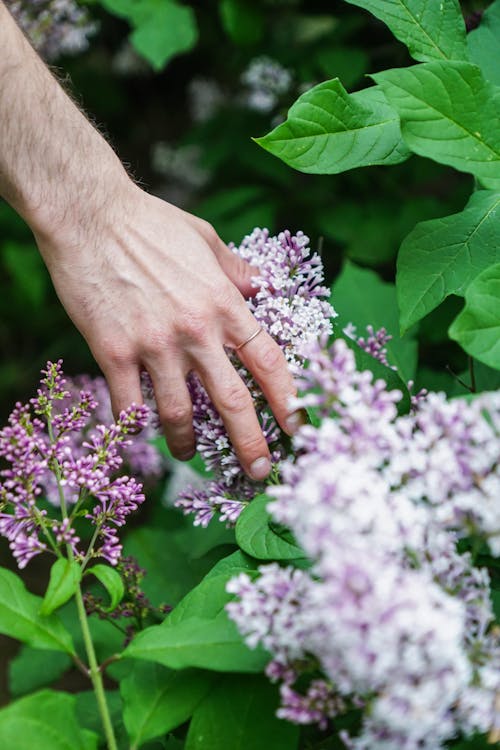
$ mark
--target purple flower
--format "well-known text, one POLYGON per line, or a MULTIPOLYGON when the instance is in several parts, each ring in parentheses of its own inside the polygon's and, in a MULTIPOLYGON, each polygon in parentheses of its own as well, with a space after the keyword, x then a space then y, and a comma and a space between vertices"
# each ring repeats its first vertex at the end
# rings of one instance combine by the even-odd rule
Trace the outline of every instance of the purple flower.
POLYGON ((68 390, 60 362, 47 364, 36 396, 25 406, 18 404, 10 416, 8 425, 0 432, 0 455, 8 465, 1 470, 0 499, 2 506, 0 514, 0 533, 8 539, 19 567, 24 567, 32 557, 48 549, 59 555, 62 549, 81 560, 100 555, 115 565, 122 550, 114 528, 122 526, 131 512, 135 511, 144 500, 142 485, 132 478, 115 475, 123 464, 122 451, 148 422, 149 414, 147 407, 133 405, 119 415, 117 422, 107 426, 93 423, 92 431, 87 431, 98 405, 90 390, 68 390), (73 526, 74 517, 84 514, 96 527, 93 543, 101 546, 83 551, 73 526), (38 499, 45 493, 49 494, 61 517, 37 506, 38 499))
POLYGON ((436 749, 458 734, 485 733, 499 726, 500 647, 490 600, 490 581, 486 570, 475 567, 471 555, 458 553, 457 540, 472 533, 488 542, 493 553, 499 555, 500 509, 500 396, 486 393, 469 403, 460 399, 449 401, 441 394, 429 394, 412 414, 398 417, 395 406, 400 394, 388 392, 384 383, 356 370, 352 353, 341 339, 328 348, 325 341, 307 346, 308 366, 299 373, 301 392, 295 406, 315 405, 322 418, 320 426, 303 425, 293 439, 295 453, 281 464, 282 485, 267 487, 267 493, 275 498, 267 508, 275 520, 288 526, 313 564, 308 571, 269 565, 260 567, 257 580, 243 574, 229 582, 227 590, 238 597, 226 607, 251 648, 261 643, 272 655, 266 674, 281 685, 282 704, 278 715, 298 723, 314 722, 324 727, 329 718, 353 704, 365 709, 360 735, 343 738, 352 750, 436 749))
MULTIPOLYGON (((299 370, 303 362, 301 351, 304 345, 332 332, 331 320, 336 314, 326 298, 330 290, 322 285, 323 269, 319 256, 309 250, 309 240, 301 231, 294 236, 288 230, 274 237, 267 230, 255 229, 238 248, 232 245, 233 251, 256 268, 255 286, 258 292, 247 302, 257 321, 278 342, 291 366, 299 370)), ((251 481, 244 473, 221 418, 197 376, 191 373, 188 381, 193 407, 193 423, 199 452, 208 470, 213 472, 215 480, 202 489, 187 488, 175 503, 187 513, 195 513, 195 524, 207 525, 215 514, 228 525, 233 525, 248 501, 265 489, 265 483, 251 481)), ((228 350, 228 356, 252 396, 263 434, 269 446, 273 464, 277 465, 286 455, 285 442, 260 389, 251 375, 240 363, 235 353, 228 350)))

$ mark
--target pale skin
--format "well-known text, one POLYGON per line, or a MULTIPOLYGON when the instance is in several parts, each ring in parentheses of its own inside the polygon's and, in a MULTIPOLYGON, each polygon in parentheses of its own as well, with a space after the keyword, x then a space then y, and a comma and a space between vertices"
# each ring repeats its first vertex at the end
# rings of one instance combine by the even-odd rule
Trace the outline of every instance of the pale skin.
MULTIPOLYGON (((175 457, 187 461, 195 452, 191 402, 185 380, 190 370, 198 373, 222 417, 244 470, 255 479, 264 479, 270 471, 270 455, 249 394, 224 351, 224 346, 237 347, 258 328, 243 298, 253 293, 251 279, 255 272, 224 245, 210 224, 143 191, 130 179, 112 148, 77 108, 27 42, 0 0, 0 194, 29 224, 63 306, 87 342, 108 383, 115 415, 133 402, 142 403, 140 372, 145 369, 152 378, 159 414, 169 447, 175 457)), ((240 359, 258 381, 281 427, 290 435, 298 427, 299 415, 289 413, 288 399, 295 394, 294 384, 279 346, 264 331, 238 351, 240 359)))

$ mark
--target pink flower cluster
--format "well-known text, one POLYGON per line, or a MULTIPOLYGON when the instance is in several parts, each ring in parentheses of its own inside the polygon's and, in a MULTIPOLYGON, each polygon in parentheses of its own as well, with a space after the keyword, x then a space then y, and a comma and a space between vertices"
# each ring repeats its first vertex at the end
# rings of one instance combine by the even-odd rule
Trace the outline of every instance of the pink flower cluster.
POLYGON ((477 567, 471 553, 458 550, 471 537, 500 557, 500 394, 484 394, 470 402, 434 393, 420 401, 416 413, 398 417, 396 407, 400 393, 387 391, 384 381, 374 381, 371 372, 357 372, 353 354, 340 339, 329 348, 316 343, 307 349, 308 365, 301 374, 303 396, 294 405, 316 409, 320 426, 304 425, 293 440, 294 455, 281 464, 282 484, 266 490, 275 499, 268 507, 274 520, 289 527, 313 564, 310 570, 263 565, 256 581, 244 574, 231 581, 227 589, 238 598, 226 607, 251 648, 261 643, 272 655, 267 674, 281 685, 282 704, 278 715, 298 723, 316 723, 325 728, 331 719, 351 708, 363 709, 361 731, 343 739, 351 750, 437 750, 455 736, 500 729, 500 641, 490 599, 490 581, 487 568, 477 567))
POLYGON ((104 558, 114 566, 121 555, 121 545, 116 532, 144 500, 142 486, 135 478, 116 475, 123 463, 122 450, 131 445, 131 437, 148 424, 148 407, 133 405, 120 414, 115 424, 107 425, 97 424, 87 432, 86 427, 98 405, 91 391, 83 390, 72 394, 67 390, 60 362, 47 364, 37 395, 28 405, 17 404, 9 419, 8 425, 0 431, 0 455, 9 465, 0 472, 0 533, 7 538, 20 568, 24 567, 32 557, 48 549, 58 554, 61 547, 69 545, 77 559, 83 559, 85 554, 81 548, 73 524, 76 517, 85 516, 94 527, 94 540, 87 554, 104 558), (48 490, 57 492, 57 505, 49 512, 50 506, 42 501, 48 490))

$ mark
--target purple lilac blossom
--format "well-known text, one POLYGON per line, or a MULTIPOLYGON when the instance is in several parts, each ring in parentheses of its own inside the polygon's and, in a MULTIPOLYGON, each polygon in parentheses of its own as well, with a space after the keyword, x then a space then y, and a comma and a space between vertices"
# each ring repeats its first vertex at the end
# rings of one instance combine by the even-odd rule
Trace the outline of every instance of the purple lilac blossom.
MULTIPOLYGON (((234 252, 257 269, 254 282, 257 292, 248 302, 249 308, 259 323, 280 345, 291 368, 295 370, 302 368, 303 357, 299 353, 304 345, 332 332, 332 319, 336 314, 328 301, 329 289, 323 285, 323 267, 318 254, 309 250, 309 238, 299 231, 295 236, 287 230, 272 237, 267 229, 257 229, 245 237, 239 247, 229 245, 234 252)), ((246 476, 230 441, 222 420, 197 376, 191 373, 188 381, 193 407, 193 421, 198 450, 207 467, 214 475, 214 481, 201 488, 188 486, 181 494, 175 504, 186 513, 194 514, 195 524, 206 526, 215 514, 228 525, 233 525, 246 504, 256 495, 264 491, 265 483, 252 481, 246 476)), ((269 446, 273 464, 277 465, 286 454, 281 432, 270 412, 264 397, 251 375, 242 365, 234 352, 228 351, 228 356, 251 394, 263 433, 269 446)))
POLYGON ((98 27, 96 23, 91 20, 87 10, 79 6, 75 0, 6 0, 6 5, 20 26, 30 39, 36 50, 47 60, 52 61, 64 54, 76 54, 86 50, 89 44, 89 37, 96 33, 98 27))
POLYGON ((261 644, 273 655, 266 674, 281 685, 281 716, 297 723, 312 722, 325 727, 330 719, 352 705, 366 709, 359 735, 342 735, 346 746, 355 750, 437 750, 455 736, 497 731, 500 724, 500 640, 490 601, 490 582, 487 570, 475 567, 471 555, 457 552, 457 540, 473 533, 488 543, 493 554, 500 556, 500 394, 483 394, 469 403, 460 399, 449 401, 441 394, 429 394, 412 414, 398 417, 395 404, 401 394, 386 391, 385 383, 355 369, 354 355, 340 339, 328 349, 326 343, 307 346, 308 367, 300 372, 302 396, 293 405, 316 407, 323 420, 319 426, 303 425, 293 440, 295 458, 289 458, 281 464, 282 485, 266 489, 276 499, 267 506, 274 520, 288 526, 314 565, 309 572, 265 564, 256 581, 244 574, 228 583, 228 591, 238 597, 226 607, 251 648, 261 644), (305 691, 296 686, 298 677, 311 679, 305 691), (319 672, 322 682, 318 694, 315 688, 319 672))
POLYGON ((356 327, 350 322, 344 329, 344 333, 352 339, 365 351, 384 365, 392 369, 397 370, 395 366, 390 365, 387 358, 387 343, 394 337, 383 327, 377 330, 371 325, 366 325, 366 337, 356 335, 356 327))
MULTIPOLYGON (((123 446, 122 454, 124 463, 128 471, 145 484, 154 482, 163 476, 167 468, 165 459, 152 443, 159 435, 152 411, 147 423, 137 434, 130 434, 128 444, 123 446)), ((97 404, 92 417, 87 423, 83 434, 85 435, 99 424, 110 424, 113 420, 110 393, 105 379, 100 376, 80 375, 69 379, 66 388, 74 395, 83 390, 91 393, 97 404)), ((79 448, 75 439, 72 449, 73 453, 78 452, 79 448)))
POLYGON ((107 426, 94 423, 90 433, 85 430, 98 406, 90 391, 68 392, 62 370, 62 361, 47 364, 36 396, 26 405, 17 404, 9 418, 8 425, 0 431, 0 456, 9 465, 0 471, 0 533, 7 538, 19 567, 23 569, 32 557, 50 548, 55 552, 64 547, 79 559, 83 559, 84 554, 72 524, 74 509, 87 511, 86 516, 95 527, 94 545, 88 554, 93 557, 103 557, 114 566, 120 558, 121 546, 116 531, 144 500, 141 483, 127 476, 115 476, 123 462, 121 450, 130 444, 130 437, 148 424, 148 407, 133 405, 121 412, 115 424, 107 426), (46 494, 46 487, 57 488, 61 519, 38 507, 39 499, 46 494))

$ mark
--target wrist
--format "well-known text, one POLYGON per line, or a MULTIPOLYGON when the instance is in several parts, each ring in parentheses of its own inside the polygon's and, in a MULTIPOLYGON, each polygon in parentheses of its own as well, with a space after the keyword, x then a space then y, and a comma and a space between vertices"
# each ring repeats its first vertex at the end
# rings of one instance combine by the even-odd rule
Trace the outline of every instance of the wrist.
POLYGON ((48 193, 45 199, 32 202, 26 209, 24 217, 34 234, 44 257, 47 252, 67 252, 76 246, 92 244, 94 236, 98 242, 98 235, 122 222, 127 214, 126 205, 133 205, 134 196, 138 189, 127 174, 119 159, 99 135, 101 142, 93 157, 84 164, 75 159, 74 164, 61 179, 61 189, 54 190, 53 194, 48 193), (102 145, 106 147, 103 153, 102 145))

